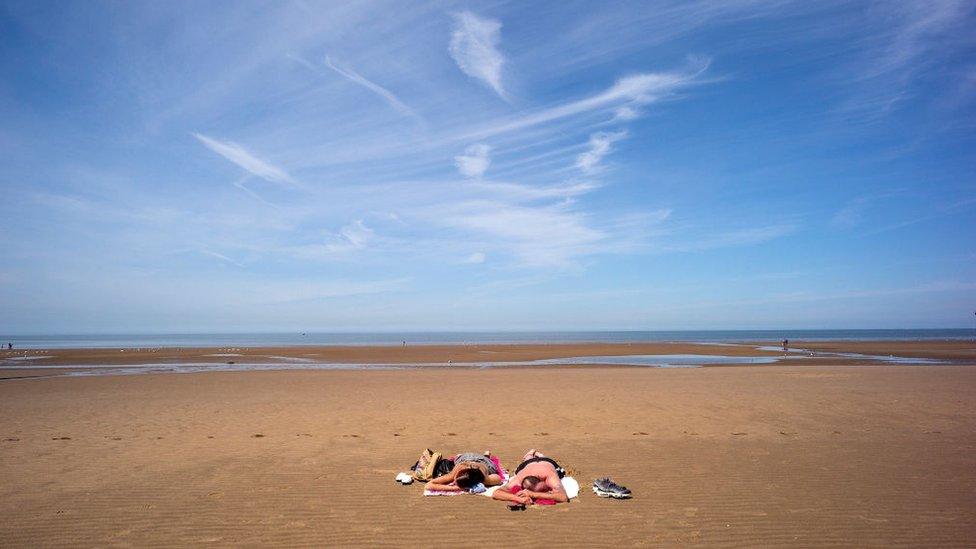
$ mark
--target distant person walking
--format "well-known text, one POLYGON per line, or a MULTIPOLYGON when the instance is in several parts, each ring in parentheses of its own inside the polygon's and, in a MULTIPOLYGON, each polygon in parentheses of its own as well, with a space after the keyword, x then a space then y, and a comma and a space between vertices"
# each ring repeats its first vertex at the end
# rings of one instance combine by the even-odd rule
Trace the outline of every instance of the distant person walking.
POLYGON ((788 352, 789 345, 789 341, 788 339, 784 339, 782 344, 783 346, 783 350, 784 352, 788 352))
POLYGON ((12 343, 10 343, 8 342, 7 346, 8 350, 12 350, 12 343))

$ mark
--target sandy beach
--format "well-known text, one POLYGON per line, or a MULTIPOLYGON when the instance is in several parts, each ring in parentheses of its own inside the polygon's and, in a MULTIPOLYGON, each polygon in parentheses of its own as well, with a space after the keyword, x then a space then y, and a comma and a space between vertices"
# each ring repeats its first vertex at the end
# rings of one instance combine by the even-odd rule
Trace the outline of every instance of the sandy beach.
MULTIPOLYGON (((976 420, 976 369, 965 366, 917 366, 844 363, 752 366, 668 370, 609 366, 499 369, 414 369, 398 371, 275 371, 8 379, 0 383, 0 546, 340 545, 491 545, 495 546, 693 544, 713 546, 970 546, 976 537, 976 420), (485 497, 423 498, 419 487, 394 484, 392 476, 408 467, 426 446, 444 452, 491 449, 511 468, 525 449, 536 446, 559 458, 586 487, 596 477, 609 475, 634 491, 633 501, 610 501, 586 491, 573 503, 515 514, 485 497), (482 538, 472 532, 472 524, 491 524, 482 538), (531 404, 532 394, 546 403, 531 404)), ((242 353, 329 353, 330 357, 383 360, 435 361, 447 353, 459 359, 491 352, 506 359, 605 353, 614 349, 571 346, 479 346, 470 348, 373 348, 253 350, 242 353)), ((971 343, 930 343, 898 348, 926 355, 971 357, 971 343)), ((49 372, 42 369, 5 370, 4 376, 49 372)), ((859 346, 871 353, 886 346, 878 342, 859 346)), ((70 360, 99 351, 69 351, 70 360)))
MULTIPOLYGON (((976 369, 970 366, 840 365, 810 364, 682 369, 583 367, 496 369, 412 369, 396 371, 274 371, 8 379, 0 383, 0 546, 340 545, 535 546, 557 543, 574 545, 841 546, 971 546, 976 536, 976 369), (419 486, 400 486, 392 480, 427 447, 443 452, 492 450, 511 468, 525 449, 535 446, 558 458, 586 486, 596 477, 609 475, 635 492, 633 501, 606 501, 585 490, 573 503, 512 514, 503 505, 482 497, 423 498, 419 486)), ((502 356, 537 357, 540 349, 450 349, 452 357, 493 350, 502 356)), ((922 353, 966 354, 966 344, 929 344, 922 353)), ((397 353, 403 348, 330 350, 339 353, 397 353)), ((444 351, 424 349, 423 361, 444 351)))

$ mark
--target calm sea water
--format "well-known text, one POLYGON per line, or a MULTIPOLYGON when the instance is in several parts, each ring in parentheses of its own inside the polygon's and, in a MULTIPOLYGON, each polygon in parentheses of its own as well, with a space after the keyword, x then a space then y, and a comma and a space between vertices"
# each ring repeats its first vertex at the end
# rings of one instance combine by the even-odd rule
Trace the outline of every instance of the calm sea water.
POLYGON ((227 347, 326 345, 397 345, 404 341, 410 344, 518 343, 578 343, 582 342, 613 343, 658 342, 709 342, 714 343, 750 341, 779 341, 783 339, 816 341, 831 340, 925 340, 976 339, 976 332, 972 329, 922 329, 894 330, 880 329, 876 330, 717 330, 695 331, 591 331, 569 332, 422 332, 350 333, 236 333, 58 335, 0 336, 0 344, 13 343, 15 349, 182 347, 227 347))

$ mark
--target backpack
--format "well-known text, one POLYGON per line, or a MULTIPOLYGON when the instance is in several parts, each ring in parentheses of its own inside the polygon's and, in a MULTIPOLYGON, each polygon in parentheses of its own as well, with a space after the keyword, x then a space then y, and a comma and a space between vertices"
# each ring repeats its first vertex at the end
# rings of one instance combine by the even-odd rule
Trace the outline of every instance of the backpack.
POLYGON ((429 448, 424 450, 416 464, 414 465, 412 475, 415 480, 422 481, 428 481, 436 476, 437 466, 441 459, 441 453, 431 451, 429 448))

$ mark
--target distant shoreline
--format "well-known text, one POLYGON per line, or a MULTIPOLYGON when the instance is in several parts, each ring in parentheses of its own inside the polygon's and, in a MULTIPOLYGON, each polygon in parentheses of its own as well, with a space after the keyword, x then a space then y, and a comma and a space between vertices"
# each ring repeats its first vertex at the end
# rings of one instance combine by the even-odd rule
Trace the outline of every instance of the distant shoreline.
POLYGON ((47 372, 51 375, 124 375, 154 373, 190 373, 214 371, 299 370, 343 369, 462 368, 574 367, 589 366, 675 368, 754 365, 786 366, 874 364, 915 365, 945 365, 976 364, 976 343, 968 341, 903 341, 874 340, 870 341, 791 341, 788 352, 784 352, 780 341, 760 341, 745 343, 727 343, 701 342, 500 344, 283 346, 275 347, 167 347, 0 350, 0 373, 19 378, 47 372))
POLYGON ((742 343, 758 341, 780 341, 784 339, 811 341, 955 341, 976 340, 976 330, 969 328, 948 329, 846 329, 798 330, 709 330, 605 331, 480 331, 458 332, 435 331, 423 332, 268 332, 157 334, 64 334, 42 335, 0 335, 0 345, 13 344, 14 350, 35 349, 93 349, 102 348, 127 349, 164 347, 169 348, 268 347, 370 346, 424 345, 489 344, 585 344, 690 343, 742 343))

